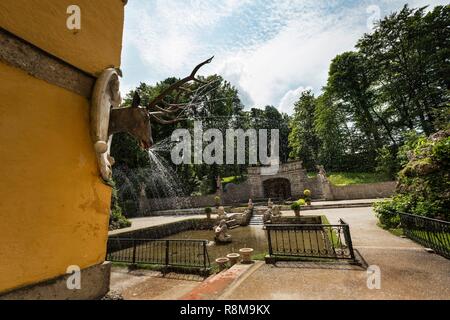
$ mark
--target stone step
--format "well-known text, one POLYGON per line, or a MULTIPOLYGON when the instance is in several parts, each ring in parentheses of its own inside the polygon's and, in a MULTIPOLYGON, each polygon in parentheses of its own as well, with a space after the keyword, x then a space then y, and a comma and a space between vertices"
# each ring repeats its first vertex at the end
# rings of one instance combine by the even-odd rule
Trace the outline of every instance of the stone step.
POLYGON ((261 225, 265 224, 263 223, 263 219, 262 215, 255 216, 254 214, 250 220, 249 225, 261 225))

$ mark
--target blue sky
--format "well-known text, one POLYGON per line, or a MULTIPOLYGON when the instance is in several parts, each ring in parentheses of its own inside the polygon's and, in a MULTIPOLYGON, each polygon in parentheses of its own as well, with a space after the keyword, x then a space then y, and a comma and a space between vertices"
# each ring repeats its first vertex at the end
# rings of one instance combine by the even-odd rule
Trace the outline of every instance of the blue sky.
MULTIPOLYGON (((213 55, 216 59, 200 73, 205 75, 216 73, 221 75, 239 89, 241 99, 247 108, 254 107, 262 108, 266 105, 274 105, 281 111, 291 113, 295 102, 303 89, 309 89, 318 94, 325 83, 331 59, 338 54, 353 49, 358 38, 370 31, 374 20, 401 8, 406 2, 394 0, 352 1, 322 0, 279 0, 275 1, 263 0, 130 0, 125 8, 125 25, 122 58, 122 91, 124 95, 141 82, 153 84, 170 76, 182 77, 188 74, 196 64, 213 55)), ((411 7, 444 4, 448 1, 417 0, 408 2, 411 7)))

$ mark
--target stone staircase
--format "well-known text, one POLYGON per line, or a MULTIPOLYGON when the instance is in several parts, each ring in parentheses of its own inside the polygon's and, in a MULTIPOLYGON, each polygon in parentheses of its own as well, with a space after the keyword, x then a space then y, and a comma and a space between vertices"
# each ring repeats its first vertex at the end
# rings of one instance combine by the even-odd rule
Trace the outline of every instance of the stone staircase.
POLYGON ((254 214, 250 220, 249 225, 261 225, 265 224, 263 222, 263 215, 259 214, 254 214))

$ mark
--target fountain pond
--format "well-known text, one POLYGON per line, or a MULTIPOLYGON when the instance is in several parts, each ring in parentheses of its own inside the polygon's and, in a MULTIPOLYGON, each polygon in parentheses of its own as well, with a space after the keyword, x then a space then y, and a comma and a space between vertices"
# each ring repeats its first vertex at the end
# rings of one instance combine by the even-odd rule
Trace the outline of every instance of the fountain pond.
POLYGON ((240 248, 247 248, 249 247, 254 249, 253 256, 264 254, 268 252, 266 233, 262 228, 262 226, 252 226, 240 227, 227 231, 232 237, 232 243, 220 244, 216 244, 214 241, 214 233, 210 230, 195 230, 185 231, 163 238, 164 239, 180 239, 189 240, 199 239, 208 240, 208 254, 211 261, 214 261, 216 258, 223 257, 230 253, 238 253, 240 248))

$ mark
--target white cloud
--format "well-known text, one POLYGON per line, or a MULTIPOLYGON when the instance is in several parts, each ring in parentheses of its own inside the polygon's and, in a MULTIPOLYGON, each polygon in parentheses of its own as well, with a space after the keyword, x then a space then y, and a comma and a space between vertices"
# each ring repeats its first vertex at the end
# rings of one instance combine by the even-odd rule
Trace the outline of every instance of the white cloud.
POLYGON ((204 49, 207 44, 203 43, 199 33, 213 26, 221 19, 230 15, 235 10, 248 1, 228 0, 218 2, 201 0, 181 1, 174 1, 158 0, 151 3, 138 3, 141 5, 130 7, 127 13, 127 20, 124 39, 137 49, 143 62, 157 72, 165 74, 184 71, 190 65, 194 57, 202 56, 201 60, 207 57, 209 53, 203 57, 204 49))
MULTIPOLYGON (((259 1, 255 0, 226 0, 222 1, 192 0, 188 1, 176 0, 136 0, 129 2, 126 8, 126 19, 124 41, 124 87, 131 88, 141 81, 153 83, 171 76, 184 76, 200 61, 215 54, 214 62, 202 69, 201 74, 219 73, 239 89, 243 103, 248 107, 263 107, 268 104, 278 106, 282 112, 291 112, 292 102, 302 88, 311 88, 317 95, 326 82, 330 61, 338 54, 353 49, 356 42, 365 32, 369 32, 374 11, 367 9, 374 5, 379 6, 381 17, 404 6, 403 0, 367 0, 359 2, 306 0, 259 1)), ((447 2, 436 0, 412 0, 409 7, 443 4, 447 2)))
POLYGON ((298 100, 303 92, 307 90, 312 90, 311 86, 306 88, 302 86, 293 90, 289 90, 281 99, 278 108, 279 111, 285 113, 292 114, 292 113, 294 109, 294 105, 298 100))
POLYGON ((301 87, 311 87, 317 94, 326 82, 329 64, 337 53, 352 50, 356 41, 365 30, 365 26, 358 26, 351 15, 323 17, 315 16, 310 11, 301 19, 290 21, 275 37, 257 46, 235 53, 230 53, 223 64, 218 70, 226 76, 229 72, 229 66, 240 65, 240 76, 229 80, 233 83, 236 78, 240 79, 238 85, 247 92, 256 107, 262 107, 268 104, 278 105, 287 93, 301 87), (233 63, 229 63, 230 59, 233 63))

